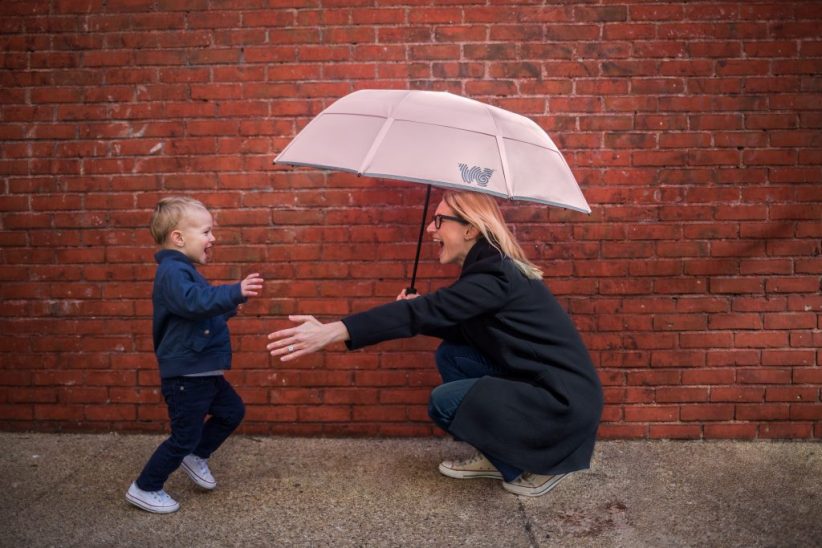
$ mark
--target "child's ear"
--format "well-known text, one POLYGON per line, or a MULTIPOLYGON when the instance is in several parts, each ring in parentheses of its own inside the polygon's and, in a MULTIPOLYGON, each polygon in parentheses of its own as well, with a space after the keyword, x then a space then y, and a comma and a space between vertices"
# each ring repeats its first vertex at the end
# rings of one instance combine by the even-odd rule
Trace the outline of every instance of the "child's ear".
POLYGON ((184 247, 184 242, 182 234, 180 230, 173 230, 169 236, 169 241, 177 247, 184 247))

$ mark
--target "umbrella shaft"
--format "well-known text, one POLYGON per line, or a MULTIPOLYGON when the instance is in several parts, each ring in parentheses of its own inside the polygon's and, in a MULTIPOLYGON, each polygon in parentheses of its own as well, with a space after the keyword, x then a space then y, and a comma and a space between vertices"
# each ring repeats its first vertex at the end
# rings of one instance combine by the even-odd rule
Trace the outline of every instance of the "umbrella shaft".
POLYGON ((411 282, 410 286, 406 290, 406 294, 416 294, 417 292, 416 288, 414 287, 416 278, 418 265, 425 228, 427 216, 427 212, 429 204, 431 192, 431 185, 428 185, 427 188, 421 223, 418 240, 411 282))

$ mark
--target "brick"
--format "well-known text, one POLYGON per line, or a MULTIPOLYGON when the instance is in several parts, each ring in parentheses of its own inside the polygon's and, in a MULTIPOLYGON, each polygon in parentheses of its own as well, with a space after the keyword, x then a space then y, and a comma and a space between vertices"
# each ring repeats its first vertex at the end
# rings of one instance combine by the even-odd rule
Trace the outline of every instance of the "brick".
POLYGON ((321 407, 300 407, 297 409, 298 413, 298 419, 301 421, 314 422, 335 422, 352 420, 352 410, 350 406, 330 406, 326 405, 321 407))
POLYGON ((788 418, 789 414, 789 406, 786 404, 772 404, 768 405, 758 404, 756 405, 737 405, 735 413, 737 420, 769 421, 774 420, 784 420, 788 418))
POLYGON ((793 370, 793 382, 801 384, 822 384, 822 367, 814 367, 812 368, 797 368, 793 370))
POLYGON ((814 352, 811 350, 763 350, 761 362, 763 366, 786 366, 790 365, 803 366, 812 366, 814 363, 814 352))
POLYGON ((709 396, 709 389, 700 387, 658 387, 655 393, 656 401, 660 403, 693 402, 698 402, 707 401, 709 396))
POLYGON ((760 387, 715 387, 711 389, 710 401, 715 402, 760 402, 764 401, 765 389, 760 387))
POLYGON ((730 421, 734 419, 735 410, 733 405, 725 404, 709 404, 707 405, 693 405, 683 406, 680 415, 682 421, 696 421, 700 422, 723 421, 730 421))
POLYGON ((35 417, 34 409, 32 405, 8 404, 0 403, 0 419, 2 419, 6 425, 10 425, 10 421, 18 421, 33 420, 35 417))
POLYGON ((604 400, 607 405, 611 405, 621 403, 625 403, 626 399, 625 397, 626 391, 624 388, 618 388, 604 387, 603 390, 604 400))
POLYGON ((758 431, 759 437, 769 439, 799 439, 810 438, 813 434, 813 425, 811 422, 805 423, 783 423, 775 422, 773 423, 766 423, 759 426, 758 431))
POLYGON ((762 329, 762 319, 760 315, 754 314, 713 314, 708 317, 708 325, 710 329, 715 330, 742 329, 762 329))
POLYGON ((710 439, 730 439, 751 440, 757 438, 757 428, 755 424, 747 423, 730 423, 728 424, 706 424, 704 427, 704 437, 710 439))
POLYGON ((83 410, 85 420, 93 421, 112 421, 117 420, 128 421, 132 421, 136 419, 136 408, 132 405, 117 405, 107 404, 105 405, 86 405, 83 410))
POLYGON ((47 404, 34 404, 34 419, 40 421, 76 421, 85 418, 83 405, 47 404))
POLYGON ((625 409, 625 420, 629 422, 673 422, 679 419, 679 406, 638 406, 625 409))
POLYGON ((335 405, 342 404, 352 404, 356 405, 363 404, 376 404, 379 400, 379 391, 376 389, 364 389, 360 388, 340 389, 327 389, 324 391, 323 400, 325 404, 335 405))
POLYGON ((763 331, 756 333, 736 333, 734 337, 734 343, 737 348, 767 348, 784 347, 788 346, 788 336, 786 333, 777 331, 763 331))
POLYGON ((702 436, 702 427, 697 425, 677 424, 679 425, 665 425, 653 424, 649 426, 649 438, 654 439, 700 439, 702 436))
POLYGON ((818 423, 822 417, 822 405, 817 403, 815 404, 794 404, 790 405, 790 419, 793 421, 813 421, 818 423))
POLYGON ((283 388, 281 389, 275 389, 270 391, 270 403, 277 405, 284 404, 284 405, 305 404, 319 404, 323 402, 323 396, 321 391, 316 389, 283 388))
POLYGON ((625 403, 632 403, 649 404, 655 402, 655 393, 653 389, 641 387, 629 387, 624 390, 623 398, 625 403))
POLYGON ((700 351, 654 351, 652 355, 651 362, 652 367, 700 367, 705 365, 705 353, 700 351))
POLYGON ((765 401, 776 402, 782 401, 787 402, 809 402, 817 401, 819 392, 817 388, 792 387, 770 387, 766 389, 765 401))
MULTIPOLYGON (((683 385, 724 385, 733 384, 736 376, 733 370, 723 369, 691 369, 682 371, 681 381, 683 385)), ((710 353, 708 362, 710 362, 710 353)))
POLYGON ((598 437, 602 439, 643 439, 647 437, 647 427, 643 425, 631 424, 614 424, 602 423, 598 430, 598 437))
POLYGON ((787 368, 769 368, 765 369, 753 368, 748 368, 737 371, 737 382, 742 385, 747 384, 784 384, 790 382, 791 374, 791 370, 787 368))
POLYGON ((278 406, 247 406, 244 421, 245 423, 259 421, 270 423, 292 423, 298 420, 298 408, 294 406, 276 405, 278 406))
POLYGON ((765 329, 814 329, 817 325, 817 316, 812 313, 794 313, 790 314, 771 314, 765 318, 765 329))
POLYGON ((351 420, 356 421, 371 421, 400 422, 406 420, 408 416, 406 408, 403 406, 383 405, 379 406, 365 406, 361 405, 353 408, 351 420))

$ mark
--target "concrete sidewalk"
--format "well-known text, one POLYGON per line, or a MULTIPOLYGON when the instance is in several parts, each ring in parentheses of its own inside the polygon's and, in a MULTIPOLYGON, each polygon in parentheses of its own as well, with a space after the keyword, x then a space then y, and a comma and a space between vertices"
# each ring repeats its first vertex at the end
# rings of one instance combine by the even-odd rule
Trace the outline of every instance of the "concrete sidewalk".
POLYGON ((456 480, 443 477, 435 469, 441 459, 471 454, 468 446, 446 439, 316 439, 233 436, 209 462, 220 486, 213 492, 201 492, 178 470, 165 487, 182 505, 179 513, 154 516, 125 503, 124 492, 163 437, 155 435, 95 435, 0 433, 0 480, 4 495, 0 500, 0 546, 11 546, 588 546, 658 547, 663 546, 819 546, 822 542, 822 444, 806 442, 599 442, 591 470, 571 474, 548 495, 534 499, 510 495, 494 480, 456 480))

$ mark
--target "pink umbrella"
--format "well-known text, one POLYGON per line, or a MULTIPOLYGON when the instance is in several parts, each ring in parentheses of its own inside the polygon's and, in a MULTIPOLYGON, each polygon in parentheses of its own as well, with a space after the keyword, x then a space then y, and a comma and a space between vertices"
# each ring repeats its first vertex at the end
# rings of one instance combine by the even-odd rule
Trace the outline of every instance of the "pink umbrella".
POLYGON ((591 211, 565 159, 547 134, 533 121, 523 116, 477 101, 445 92, 397 90, 359 90, 343 97, 317 115, 274 160, 278 163, 351 172, 361 175, 429 184, 410 290, 414 285, 430 195, 430 185, 461 190, 483 192, 508 199, 531 201, 587 213, 591 211))

